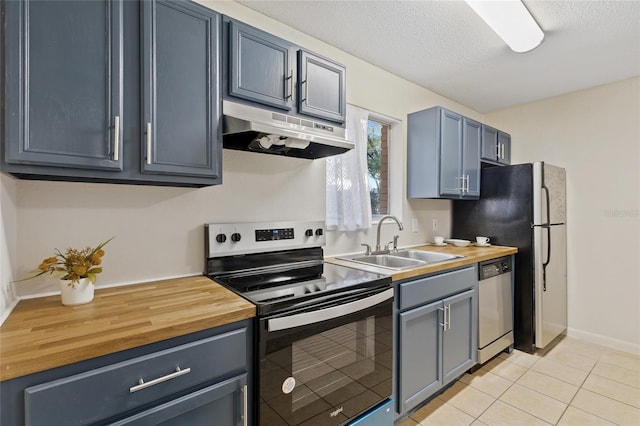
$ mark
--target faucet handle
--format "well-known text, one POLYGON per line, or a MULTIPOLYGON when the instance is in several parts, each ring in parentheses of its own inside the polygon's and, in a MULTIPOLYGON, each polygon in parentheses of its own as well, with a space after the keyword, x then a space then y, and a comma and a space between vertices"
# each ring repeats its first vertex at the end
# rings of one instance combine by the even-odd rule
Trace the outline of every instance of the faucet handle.
POLYGON ((362 242, 361 246, 365 246, 366 248, 365 256, 366 255, 370 255, 371 253, 371 248, 369 244, 363 243, 362 242))
POLYGON ((385 244, 384 250, 386 251, 390 251, 390 247, 393 243, 393 241, 389 241, 389 242, 385 244))

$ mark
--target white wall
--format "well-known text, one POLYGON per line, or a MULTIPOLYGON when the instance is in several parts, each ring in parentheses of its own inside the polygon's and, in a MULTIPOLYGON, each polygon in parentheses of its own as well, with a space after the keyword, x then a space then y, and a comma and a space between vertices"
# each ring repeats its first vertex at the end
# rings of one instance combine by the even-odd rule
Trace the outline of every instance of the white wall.
POLYGON ((16 297, 12 286, 8 285, 14 278, 14 273, 17 263, 17 215, 16 198, 17 194, 16 181, 14 178, 4 175, 0 175, 0 284, 0 324, 4 320, 5 315, 16 301, 16 297))
MULTIPOLYGON (((81 247, 95 244, 112 236, 117 237, 105 247, 104 272, 98 278, 98 287, 102 286, 202 273, 204 266, 204 237, 203 224, 207 222, 323 219, 325 212, 325 160, 313 161, 223 150, 223 185, 198 189, 193 189, 62 182, 16 181, 4 176, 0 182, 3 198, 2 215, 5 226, 2 245, 7 247, 0 284, 3 293, 11 294, 10 277, 24 277, 56 248, 81 247)), ((439 104, 481 120, 478 113, 439 96, 233 2, 202 2, 207 6, 287 39, 345 64, 348 71, 347 102, 405 121, 407 113, 439 104)), ((418 200, 408 203, 403 194, 404 204, 403 221, 409 225, 413 216, 419 220, 422 231, 413 233, 408 225, 400 236, 400 245, 418 244, 428 240, 431 218, 440 218, 440 233, 447 235, 450 224, 450 202, 442 200, 418 200)), ((357 234, 329 233, 326 254, 361 251, 360 242, 373 243, 376 230, 357 234)), ((16 293, 21 296, 56 291, 57 281, 39 279, 15 284, 16 293)), ((384 226, 383 239, 388 242, 398 229, 384 226)), ((406 140, 406 129, 403 123, 401 141, 403 166, 406 140)), ((3 298, 0 314, 6 310, 7 303, 3 298)), ((405 191, 404 186, 395 190, 405 191)))
POLYGON ((630 351, 640 352, 640 84, 640 78, 627 80, 488 114, 484 119, 488 123, 509 130, 512 136, 513 161, 517 163, 542 160, 567 169, 568 234, 568 310, 569 334, 603 343, 630 351))

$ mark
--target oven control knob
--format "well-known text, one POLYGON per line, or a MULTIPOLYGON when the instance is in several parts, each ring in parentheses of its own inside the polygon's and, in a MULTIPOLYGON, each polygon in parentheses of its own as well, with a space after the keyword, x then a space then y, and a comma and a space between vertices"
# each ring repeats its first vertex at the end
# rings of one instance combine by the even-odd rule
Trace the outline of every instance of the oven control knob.
POLYGON ((317 228, 315 232, 316 236, 322 236, 323 234, 323 229, 321 228, 317 228))
POLYGON ((217 234, 216 239, 217 242, 219 243, 223 243, 225 242, 227 238, 226 235, 221 233, 222 234, 217 234))
POLYGON ((308 237, 314 236, 313 235, 313 229, 308 229, 305 231, 305 235, 308 237))
POLYGON ((233 233, 231 236, 231 240, 234 242, 239 242, 241 239, 241 234, 237 233, 233 233))

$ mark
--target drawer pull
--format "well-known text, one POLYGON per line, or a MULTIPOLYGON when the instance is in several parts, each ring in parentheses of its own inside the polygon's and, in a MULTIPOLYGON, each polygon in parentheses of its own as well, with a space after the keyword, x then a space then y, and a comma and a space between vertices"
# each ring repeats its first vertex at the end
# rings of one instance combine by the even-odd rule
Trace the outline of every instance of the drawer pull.
POLYGON ((155 385, 178 377, 190 373, 190 368, 182 369, 177 366, 175 372, 169 374, 155 379, 148 382, 146 382, 142 379, 139 379, 139 384, 130 388, 130 394, 138 391, 155 385))

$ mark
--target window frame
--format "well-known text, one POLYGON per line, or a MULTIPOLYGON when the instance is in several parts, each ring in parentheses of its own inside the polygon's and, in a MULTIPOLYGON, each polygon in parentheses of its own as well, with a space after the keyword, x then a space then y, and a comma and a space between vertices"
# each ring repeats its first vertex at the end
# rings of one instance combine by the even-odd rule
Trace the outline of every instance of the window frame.
MULTIPOLYGON (((401 140, 402 130, 402 120, 368 110, 368 120, 377 122, 381 124, 389 126, 388 132, 387 145, 388 165, 387 163, 388 179, 387 183, 388 193, 388 215, 392 215, 397 217, 402 221, 402 204, 403 184, 402 180, 403 174, 402 159, 403 161, 401 140)), ((372 212, 371 223, 376 226, 384 215, 375 215, 372 212)))

